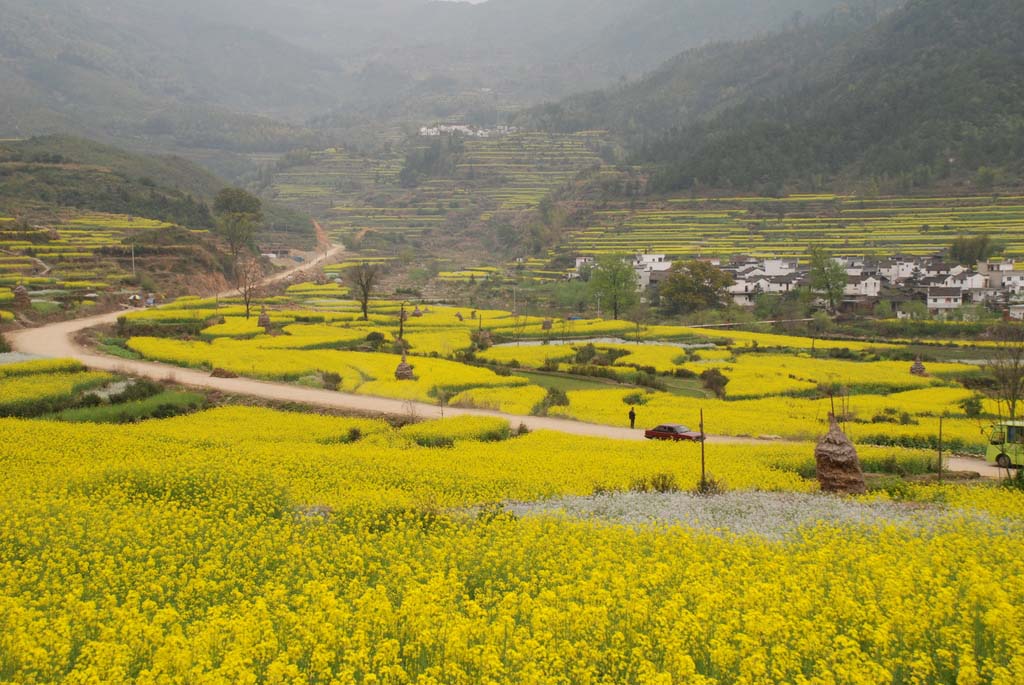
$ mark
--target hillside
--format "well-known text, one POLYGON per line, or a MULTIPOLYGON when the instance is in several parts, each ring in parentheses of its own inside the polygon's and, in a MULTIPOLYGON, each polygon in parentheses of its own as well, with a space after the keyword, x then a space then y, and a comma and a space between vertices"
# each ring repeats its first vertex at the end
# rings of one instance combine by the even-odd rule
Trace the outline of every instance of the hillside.
POLYGON ((10 215, 43 210, 52 207, 64 207, 139 216, 196 228, 212 228, 213 221, 207 204, 225 184, 215 177, 183 159, 171 157, 149 157, 133 154, 105 145, 66 136, 52 136, 21 141, 0 143, 0 210, 10 215))
POLYGON ((944 178, 972 178, 984 167, 998 167, 997 171, 982 171, 979 189, 991 187, 993 179, 1019 177, 1024 168, 1024 5, 1014 0, 981 0, 970 4, 949 0, 913 0, 867 33, 830 54, 840 67, 825 66, 809 77, 807 85, 791 93, 752 100, 705 121, 682 126, 645 147, 639 159, 661 165, 656 187, 673 191, 697 184, 767 190, 789 183, 814 188, 838 179, 887 179, 902 190, 928 186, 944 178))
MULTIPOLYGON (((218 191, 229 184, 189 161, 176 156, 136 154, 111 146, 70 136, 46 136, 17 141, 0 141, 0 214, 15 216, 50 216, 62 209, 84 210, 140 217, 198 229, 212 229, 213 221, 209 207, 218 191)), ((311 244, 313 238, 308 218, 296 211, 269 202, 265 207, 268 235, 305 246, 311 244)))
POLYGON ((624 76, 636 76, 677 52, 716 40, 736 40, 779 28, 797 13, 813 16, 842 4, 840 0, 771 0, 752 7, 740 0, 646 0, 637 4, 610 0, 494 0, 478 5, 422 0, 389 0, 385 2, 304 0, 299 11, 291 0, 186 0, 171 4, 149 0, 0 0, 0 137, 68 133, 129 145, 186 151, 282 152, 299 147, 321 148, 371 124, 379 131, 397 123, 461 117, 491 123, 499 113, 588 88, 604 87, 624 76))
POLYGON ((724 42, 682 53, 640 79, 615 88, 579 94, 525 111, 516 118, 515 123, 555 132, 573 132, 589 130, 609 130, 635 144, 687 122, 702 120, 755 98, 774 97, 803 87, 828 70, 835 70, 844 52, 836 48, 862 34, 879 20, 879 13, 886 4, 844 6, 812 21, 793 22, 778 33, 738 43, 724 42))

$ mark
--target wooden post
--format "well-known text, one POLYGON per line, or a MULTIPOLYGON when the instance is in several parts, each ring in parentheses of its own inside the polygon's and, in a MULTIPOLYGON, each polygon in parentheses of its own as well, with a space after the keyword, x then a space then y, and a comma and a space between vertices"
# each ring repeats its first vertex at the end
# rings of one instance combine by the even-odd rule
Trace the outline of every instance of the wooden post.
POLYGON ((940 415, 939 422, 938 449, 938 481, 940 484, 942 480, 943 462, 942 464, 943 456, 943 427, 944 417, 940 415))
POLYGON ((705 456, 705 432, 703 408, 700 408, 700 418, 701 452, 701 491, 703 491, 706 485, 705 456))

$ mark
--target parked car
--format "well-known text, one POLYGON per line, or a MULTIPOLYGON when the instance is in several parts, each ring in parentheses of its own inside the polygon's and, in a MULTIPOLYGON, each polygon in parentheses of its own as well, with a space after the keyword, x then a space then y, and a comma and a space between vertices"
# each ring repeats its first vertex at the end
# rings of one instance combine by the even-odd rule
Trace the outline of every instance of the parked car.
POLYGON ((692 430, 686 426, 678 424, 663 424, 645 431, 644 436, 647 439, 693 441, 701 441, 701 433, 692 430))

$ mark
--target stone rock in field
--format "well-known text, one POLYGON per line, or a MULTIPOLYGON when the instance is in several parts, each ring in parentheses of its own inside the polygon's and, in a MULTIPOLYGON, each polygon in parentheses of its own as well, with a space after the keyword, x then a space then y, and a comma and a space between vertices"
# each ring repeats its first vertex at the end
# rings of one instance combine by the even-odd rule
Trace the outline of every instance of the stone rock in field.
POLYGON ((818 479, 823 492, 852 495, 865 493, 866 489, 864 477, 855 446, 841 429, 835 416, 830 413, 830 430, 817 446, 815 452, 818 479))
POLYGON ((915 376, 922 377, 928 377, 929 375, 921 359, 919 357, 912 366, 910 370, 910 373, 915 376))
POLYGON ((410 381, 415 380, 414 367, 408 363, 406 355, 403 351, 402 359, 395 372, 395 379, 401 381, 410 381))
POLYGON ((216 368, 211 372, 211 377, 215 378, 219 378, 228 379, 238 378, 238 375, 236 373, 220 368, 216 368))
POLYGON ((272 331, 272 323, 266 308, 267 307, 263 306, 258 320, 258 325, 264 329, 267 334, 270 334, 272 331))
POLYGON ((13 301, 13 307, 16 309, 27 309, 31 308, 31 300, 27 289, 22 285, 18 285, 13 291, 14 300, 13 301))

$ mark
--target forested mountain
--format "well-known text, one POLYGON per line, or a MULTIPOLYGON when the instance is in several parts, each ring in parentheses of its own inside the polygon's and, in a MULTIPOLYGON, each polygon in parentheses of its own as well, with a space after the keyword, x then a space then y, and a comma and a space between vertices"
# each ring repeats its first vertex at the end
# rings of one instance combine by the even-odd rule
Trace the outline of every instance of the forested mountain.
POLYGON ((680 54, 639 80, 611 89, 583 93, 558 101, 538 106, 519 115, 515 123, 556 132, 607 129, 623 137, 634 146, 681 124, 704 119, 756 98, 769 98, 792 92, 838 70, 843 64, 851 42, 861 37, 895 4, 895 0, 888 4, 875 1, 846 5, 811 21, 795 20, 778 33, 742 42, 715 44, 680 54))
POLYGON ((842 0, 767 0, 753 4, 743 0, 493 0, 480 4, 410 0, 73 0, 0 0, 0 137, 68 132, 136 145, 245 151, 276 151, 327 144, 338 129, 386 121, 414 122, 464 115, 489 120, 500 110, 509 110, 640 74, 681 50, 720 40, 740 39, 779 28, 800 14, 814 16, 842 4, 842 0))
POLYGON ((793 92, 753 99, 704 121, 683 125, 644 147, 639 158, 661 165, 656 187, 667 190, 685 189, 696 183, 750 189, 772 189, 793 181, 812 188, 835 178, 888 179, 904 189, 928 185, 941 178, 973 176, 982 167, 996 167, 1009 176, 1020 176, 1024 162, 1024 4, 1017 0, 913 0, 861 36, 837 47, 816 71, 801 77, 807 83, 793 92))
MULTIPOLYGON (((140 155, 95 142, 67 136, 46 136, 17 141, 0 141, 0 216, 25 216, 67 208, 131 215, 170 222, 191 228, 213 228, 213 219, 210 209, 215 196, 227 183, 181 157, 140 155)), ((294 233, 305 239, 311 231, 308 219, 272 204, 265 206, 268 231, 294 233)))

